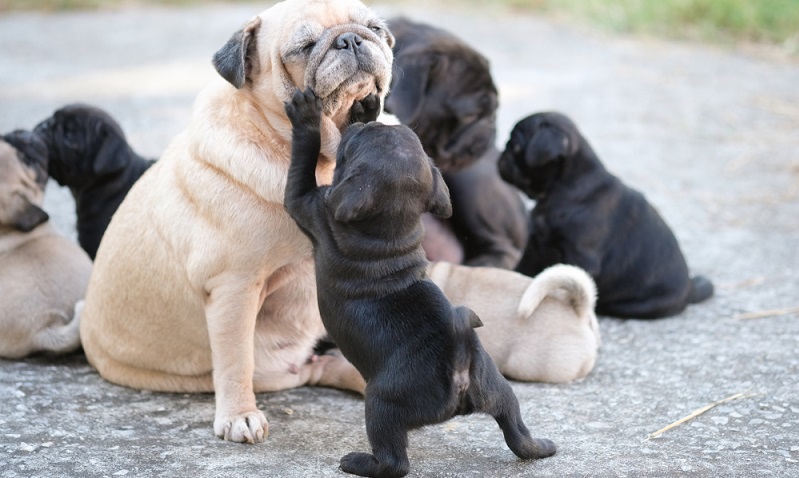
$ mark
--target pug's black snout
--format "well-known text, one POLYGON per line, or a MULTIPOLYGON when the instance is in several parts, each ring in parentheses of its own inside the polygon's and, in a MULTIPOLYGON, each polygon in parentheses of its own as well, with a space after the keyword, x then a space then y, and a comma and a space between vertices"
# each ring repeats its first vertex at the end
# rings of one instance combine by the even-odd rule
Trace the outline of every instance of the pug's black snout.
POLYGON ((350 50, 354 53, 357 53, 363 41, 363 38, 357 34, 352 32, 347 32, 339 36, 336 40, 336 48, 340 50, 350 50))

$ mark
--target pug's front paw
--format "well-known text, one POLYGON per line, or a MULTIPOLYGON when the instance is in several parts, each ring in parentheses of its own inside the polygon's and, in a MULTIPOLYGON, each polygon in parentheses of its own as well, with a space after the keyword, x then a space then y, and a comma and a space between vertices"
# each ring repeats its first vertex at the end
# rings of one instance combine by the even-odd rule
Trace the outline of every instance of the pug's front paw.
POLYGON ((262 411, 256 410, 229 416, 217 416, 214 422, 214 430, 217 437, 222 438, 227 441, 253 444, 261 442, 268 436, 268 423, 262 411))

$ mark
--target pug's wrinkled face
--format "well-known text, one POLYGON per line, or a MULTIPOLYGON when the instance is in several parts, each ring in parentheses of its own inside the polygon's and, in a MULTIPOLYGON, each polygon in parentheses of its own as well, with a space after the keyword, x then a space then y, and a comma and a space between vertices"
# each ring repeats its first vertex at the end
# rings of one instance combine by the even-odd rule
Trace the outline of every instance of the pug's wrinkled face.
POLYGON ((310 86, 323 101, 324 113, 342 130, 346 125, 352 105, 370 94, 376 94, 382 101, 390 86, 394 39, 381 18, 357 0, 287 0, 274 6, 252 20, 227 43, 214 57, 214 64, 221 75, 239 89, 251 89, 262 102, 282 111, 283 103, 289 100, 295 88, 304 89, 310 86))
POLYGON ((26 164, 25 155, 3 139, 0 139, 0 226, 9 227, 24 232, 29 232, 42 223, 48 220, 48 215, 40 207, 43 200, 43 185, 37 181, 37 164, 26 164))
POLYGON ((41 136, 33 132, 25 130, 16 130, 1 137, 8 145, 15 149, 19 160, 28 167, 32 168, 36 175, 36 182, 42 190, 45 188, 48 178, 48 167, 49 157, 48 148, 46 143, 41 136))
POLYGON ((531 199, 539 199, 546 194, 557 181, 561 179, 565 165, 579 151, 580 137, 575 124, 565 116, 558 113, 539 113, 528 117, 518 122, 512 131, 505 149, 499 158, 498 167, 502 179, 524 191, 531 199))

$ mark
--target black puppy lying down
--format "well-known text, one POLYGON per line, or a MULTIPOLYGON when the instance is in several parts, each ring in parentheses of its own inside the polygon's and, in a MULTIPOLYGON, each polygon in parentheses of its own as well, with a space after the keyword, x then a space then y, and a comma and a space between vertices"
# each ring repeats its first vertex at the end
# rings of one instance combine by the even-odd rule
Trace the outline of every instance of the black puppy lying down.
POLYGON ((690 279, 687 265, 674 235, 662 218, 640 193, 628 187, 605 169, 592 149, 569 118, 559 113, 540 113, 525 118, 516 124, 498 165, 502 178, 518 187, 536 201, 532 214, 532 231, 526 250, 516 270, 533 277, 550 265, 561 263, 576 265, 587 271, 596 282, 598 293, 596 310, 599 314, 628 318, 655 318, 673 315, 682 312, 687 304, 702 301, 713 294, 713 285, 701 275, 690 279))
POLYGON ((108 113, 98 108, 81 104, 72 104, 59 109, 49 118, 38 124, 33 131, 48 145, 49 157, 49 175, 61 185, 69 188, 76 202, 77 230, 80 245, 93 260, 98 247, 111 218, 134 183, 154 161, 142 158, 130 147, 120 126, 108 113))
MULTIPOLYGON (((341 459, 341 470, 364 476, 404 476, 410 468, 406 450, 408 430, 444 421, 456 415, 483 412, 494 416, 502 430, 509 448, 523 459, 547 457, 555 453, 555 445, 547 439, 533 439, 521 419, 519 405, 513 392, 481 345, 471 326, 480 324, 476 315, 466 307, 453 308, 438 287, 425 276, 427 262, 421 243, 423 232, 421 214, 428 211, 443 217, 451 213, 448 191, 440 174, 424 152, 416 135, 408 127, 355 123, 346 130, 340 142, 332 186, 316 186, 315 171, 320 149, 321 102, 309 88, 303 93, 298 90, 285 109, 293 125, 292 154, 285 195, 285 208, 313 243, 319 308, 325 327, 346 358, 355 365, 367 382, 365 397, 366 427, 373 454, 352 452, 341 459)), ((380 104, 366 109, 363 119, 375 119, 380 104)))

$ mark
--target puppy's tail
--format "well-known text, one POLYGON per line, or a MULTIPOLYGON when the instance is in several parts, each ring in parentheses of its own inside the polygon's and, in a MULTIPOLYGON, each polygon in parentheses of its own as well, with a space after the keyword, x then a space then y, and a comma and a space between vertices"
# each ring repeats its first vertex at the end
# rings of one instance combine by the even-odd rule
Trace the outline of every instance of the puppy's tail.
POLYGON ((714 291, 714 287, 711 281, 702 276, 696 276, 691 279, 691 290, 686 301, 691 304, 697 303, 705 300, 713 295, 714 291))
POLYGON ((454 335, 454 354, 452 363, 454 368, 453 383, 455 390, 458 395, 463 395, 470 386, 470 378, 469 371, 471 367, 475 346, 479 347, 479 342, 473 329, 483 325, 481 320, 474 311, 464 306, 460 306, 452 308, 452 323, 454 335))
POLYGON ((560 288, 566 292, 567 299, 577 315, 583 317, 594 311, 596 303, 596 297, 597 293, 595 284, 591 277, 582 269, 572 265, 558 264, 546 269, 537 275, 522 295, 517 311, 517 316, 521 318, 530 317, 543 299, 560 288))
POLYGON ((484 326, 481 320, 474 311, 467 307, 463 306, 459 306, 454 308, 453 309, 453 324, 456 334, 459 335, 464 332, 468 332, 469 330, 484 326))
MULTIPOLYGON (((60 324, 56 324, 39 331, 33 338, 33 344, 34 350, 58 354, 62 354, 75 351, 80 347, 79 326, 79 320, 84 304, 84 300, 79 300, 75 305, 72 319, 66 323, 60 324)), ((59 314, 59 321, 67 318, 63 314, 59 314)))

